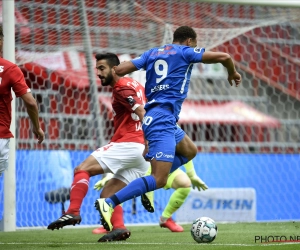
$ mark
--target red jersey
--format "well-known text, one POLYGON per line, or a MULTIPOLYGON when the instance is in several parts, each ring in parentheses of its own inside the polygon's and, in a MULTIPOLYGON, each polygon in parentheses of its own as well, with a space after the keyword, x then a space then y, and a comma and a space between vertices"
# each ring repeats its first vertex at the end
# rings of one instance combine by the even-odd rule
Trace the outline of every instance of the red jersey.
POLYGON ((114 118, 114 134, 110 142, 133 142, 140 143, 144 144, 144 138, 141 124, 138 116, 134 112, 135 109, 141 105, 144 105, 145 103, 144 87, 139 83, 131 78, 127 77, 123 77, 117 82, 113 88, 112 95, 112 106, 114 118))
POLYGON ((26 84, 23 73, 18 66, 0 57, 0 138, 12 138, 13 135, 10 130, 11 118, 12 120, 11 113, 11 105, 12 99, 11 88, 17 97, 19 97, 31 91, 26 84))

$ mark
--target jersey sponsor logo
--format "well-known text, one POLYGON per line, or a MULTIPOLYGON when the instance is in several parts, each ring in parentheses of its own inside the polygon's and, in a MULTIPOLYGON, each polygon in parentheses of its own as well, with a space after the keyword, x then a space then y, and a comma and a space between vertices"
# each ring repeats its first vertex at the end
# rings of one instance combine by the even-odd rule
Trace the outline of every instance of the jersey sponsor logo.
POLYGON ((175 50, 171 50, 167 51, 163 49, 158 49, 158 50, 151 53, 150 56, 151 57, 155 57, 161 55, 166 55, 164 54, 168 55, 172 55, 177 54, 177 51, 175 50))
POLYGON ((165 85, 158 85, 151 89, 152 94, 154 92, 155 92, 164 90, 169 89, 169 85, 167 84, 165 85))
POLYGON ((0 66, 0 72, 1 74, 4 70, 4 66, 0 66))
POLYGON ((203 48, 196 47, 195 49, 194 47, 194 52, 198 53, 202 53, 201 52, 203 48))
POLYGON ((165 50, 169 50, 173 49, 173 46, 167 45, 166 47, 165 45, 165 50))
POLYGON ((166 46, 159 48, 158 47, 158 51, 170 50, 173 49, 173 46, 167 45, 166 46))
POLYGON ((2 82, 2 77, 0 77, 0 86, 2 82))

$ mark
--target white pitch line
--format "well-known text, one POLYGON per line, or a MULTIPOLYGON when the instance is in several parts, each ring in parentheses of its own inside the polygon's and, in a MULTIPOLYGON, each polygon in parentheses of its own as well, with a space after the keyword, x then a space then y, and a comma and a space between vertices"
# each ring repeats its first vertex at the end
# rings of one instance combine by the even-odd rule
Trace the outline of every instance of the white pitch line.
MULTIPOLYGON (((273 244, 275 243, 259 244, 228 244, 212 243, 208 244, 202 243, 204 244, 198 244, 202 246, 200 247, 209 246, 226 246, 241 247, 245 247, 254 246, 259 247, 280 246, 287 245, 300 244, 300 242, 289 242, 285 243, 279 243, 273 244)), ((49 244, 56 245, 98 245, 103 243, 75 243, 55 243, 49 242, 41 243, 31 242, 33 243, 25 242, 10 242, 8 243, 0 242, 0 245, 51 245, 49 244)), ((120 244, 125 245, 190 245, 197 245, 197 243, 140 243, 120 242, 109 242, 109 244, 113 244, 120 245, 120 244)))

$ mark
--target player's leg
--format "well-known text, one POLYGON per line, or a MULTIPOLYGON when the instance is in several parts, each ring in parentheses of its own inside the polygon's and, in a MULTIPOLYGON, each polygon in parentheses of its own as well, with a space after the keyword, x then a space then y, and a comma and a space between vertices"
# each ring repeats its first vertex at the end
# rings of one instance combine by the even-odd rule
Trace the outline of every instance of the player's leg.
MULTIPOLYGON (((127 185, 123 181, 116 179, 113 174, 111 178, 106 181, 105 186, 102 188, 100 197, 103 198, 109 197, 122 188, 127 185)), ((125 227, 123 217, 123 210, 121 205, 117 205, 119 206, 116 206, 112 215, 111 221, 113 228, 113 230, 118 229, 125 229, 125 227)), ((105 234, 110 233, 102 226, 93 230, 93 234, 105 234)))
MULTIPOLYGON (((154 202, 154 191, 152 191, 141 195, 141 202, 144 207, 148 212, 153 213, 155 211, 154 202)), ((152 170, 151 165, 145 175, 146 176, 150 175, 152 170)))
POLYGON ((197 148, 196 146, 183 130, 178 126, 176 126, 175 132, 176 148, 176 152, 172 167, 170 172, 174 171, 181 166, 185 164, 191 160, 196 156, 197 152, 197 148))
POLYGON ((96 200, 95 205, 96 209, 99 211, 101 218, 101 222, 105 229, 110 230, 112 229, 111 221, 111 217, 113 212, 113 208, 122 203, 135 197, 143 194, 157 189, 156 185, 156 181, 155 176, 162 183, 167 183, 162 181, 162 176, 167 175, 169 173, 172 163, 168 162, 167 168, 163 162, 153 160, 151 161, 152 169, 152 175, 139 178, 133 181, 128 185, 113 195, 106 199, 100 199, 96 200), (163 170, 159 172, 157 169, 163 170))
POLYGON ((185 134, 183 139, 176 145, 176 153, 181 155, 187 158, 189 160, 184 163, 184 164, 193 159, 197 154, 197 148, 196 146, 188 136, 188 135, 185 134))
MULTIPOLYGON (((117 205, 114 209, 111 219, 112 229, 112 231, 107 231, 107 234, 100 238, 98 241, 99 242, 118 241, 125 240, 130 237, 131 233, 130 232, 125 226, 124 224, 123 209, 121 205, 117 205)), ((100 197, 103 198, 109 197, 119 190, 127 185, 128 184, 121 179, 123 178, 117 175, 114 175, 114 177, 108 181, 104 187, 103 188, 100 197), (116 178, 120 177, 120 179, 116 178)))
POLYGON ((167 189, 171 188, 175 189, 169 200, 160 218, 160 222, 159 223, 161 227, 164 227, 169 229, 170 231, 175 232, 183 232, 183 228, 172 219, 172 215, 179 209, 186 199, 191 189, 191 182, 186 173, 181 170, 182 169, 178 169, 169 175, 167 185, 163 188, 167 189))
POLYGON ((80 224, 81 220, 80 212, 80 208, 83 200, 87 193, 89 185, 89 181, 90 177, 99 174, 110 171, 106 166, 101 160, 101 156, 105 153, 104 147, 103 147, 93 152, 90 156, 89 156, 79 165, 74 169, 74 177, 73 182, 70 189, 70 204, 68 210, 57 220, 49 224, 47 228, 52 230, 61 228, 67 225, 71 225, 80 224))
POLYGON ((74 169, 74 178, 73 182, 71 186, 70 195, 70 205, 67 211, 66 210, 66 214, 70 214, 79 215, 80 213, 80 208, 83 200, 88 190, 90 177, 99 174, 103 174, 103 169, 102 167, 97 160, 93 155, 91 155, 84 161, 78 166, 74 169))
MULTIPOLYGON (((123 143, 122 148, 123 156, 118 153, 119 161, 119 165, 122 167, 115 172, 115 177, 129 185, 120 190, 124 190, 139 178, 139 177, 144 176, 149 167, 150 163, 146 162, 142 155, 144 149, 144 145, 137 143, 123 143)), ((106 199, 102 198, 95 200, 95 208, 99 211, 101 219, 102 224, 106 230, 111 231, 112 229, 111 218, 113 211, 115 207, 123 202, 114 194, 106 199), (106 202, 107 199, 110 202, 106 202)), ((128 200, 134 197, 134 195, 128 199, 125 199, 128 197, 126 196, 124 201, 128 200)))
POLYGON ((145 137, 148 142, 149 150, 145 157, 145 158, 150 160, 152 169, 151 175, 142 177, 135 180, 130 183, 124 188, 119 191, 114 195, 104 200, 100 199, 95 202, 96 207, 100 213, 103 225, 106 229, 111 230, 111 225, 110 220, 112 211, 115 206, 133 198, 162 187, 167 183, 168 176, 174 160, 176 143, 175 140, 175 134, 176 120, 171 111, 159 108, 148 111, 145 116, 145 120, 143 123, 143 129, 145 137))
MULTIPOLYGON (((123 188, 128 184, 121 180, 116 178, 113 178, 107 182, 102 191, 100 196, 101 198, 105 198, 109 197, 115 193, 116 192, 123 188)), ((126 228, 124 224, 123 215, 123 210, 121 205, 119 205, 114 208, 114 211, 112 215, 111 222, 113 227, 113 231, 115 229, 124 229, 126 228)))

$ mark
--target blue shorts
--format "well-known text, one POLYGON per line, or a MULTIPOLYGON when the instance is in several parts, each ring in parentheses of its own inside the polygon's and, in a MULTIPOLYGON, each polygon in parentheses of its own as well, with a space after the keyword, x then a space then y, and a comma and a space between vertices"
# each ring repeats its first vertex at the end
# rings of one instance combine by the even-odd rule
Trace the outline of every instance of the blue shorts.
POLYGON ((142 126, 146 140, 148 141, 149 150, 145 157, 150 160, 154 158, 159 161, 173 162, 175 154, 176 143, 177 144, 182 140, 185 135, 185 133, 181 128, 177 126, 175 117, 170 110, 163 108, 159 107, 155 107, 146 112, 143 122, 142 126))

